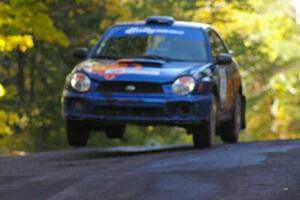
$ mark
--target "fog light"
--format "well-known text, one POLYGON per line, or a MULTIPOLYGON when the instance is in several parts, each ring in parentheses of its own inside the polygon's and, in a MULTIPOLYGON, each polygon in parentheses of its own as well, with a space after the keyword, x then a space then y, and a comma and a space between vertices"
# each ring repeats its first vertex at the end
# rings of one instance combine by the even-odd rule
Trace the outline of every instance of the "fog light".
POLYGON ((191 109, 189 105, 187 104, 184 104, 180 105, 178 110, 180 115, 183 116, 187 116, 191 114, 191 109))
POLYGON ((77 111, 82 111, 84 107, 84 103, 82 101, 76 100, 74 101, 72 101, 72 109, 76 110, 77 111))

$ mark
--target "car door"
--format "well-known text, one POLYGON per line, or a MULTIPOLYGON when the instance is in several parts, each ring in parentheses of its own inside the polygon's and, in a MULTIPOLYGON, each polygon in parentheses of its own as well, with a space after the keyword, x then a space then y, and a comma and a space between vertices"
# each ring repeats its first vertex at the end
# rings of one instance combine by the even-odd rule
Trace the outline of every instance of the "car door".
MULTIPOLYGON (((236 67, 234 61, 233 63, 224 65, 216 64, 216 73, 218 77, 218 85, 221 109, 223 112, 231 110, 233 104, 234 98, 234 88, 233 77, 235 72, 234 72, 236 67)), ((220 37, 214 30, 211 30, 208 32, 211 46, 212 54, 213 58, 216 58, 220 53, 224 53, 229 54, 229 53, 224 43, 220 37)))

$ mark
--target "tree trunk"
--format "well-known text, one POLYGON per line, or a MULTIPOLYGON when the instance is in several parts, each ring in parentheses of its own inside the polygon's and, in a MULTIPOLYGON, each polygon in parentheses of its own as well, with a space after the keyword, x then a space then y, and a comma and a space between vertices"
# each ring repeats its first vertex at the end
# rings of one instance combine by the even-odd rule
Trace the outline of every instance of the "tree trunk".
POLYGON ((35 57, 33 53, 31 54, 30 63, 30 103, 32 104, 34 103, 35 91, 35 57))
POLYGON ((22 53, 18 48, 17 53, 17 63, 18 67, 17 76, 17 80, 18 98, 19 98, 18 100, 19 106, 22 106, 24 102, 25 87, 24 84, 24 53, 22 53))

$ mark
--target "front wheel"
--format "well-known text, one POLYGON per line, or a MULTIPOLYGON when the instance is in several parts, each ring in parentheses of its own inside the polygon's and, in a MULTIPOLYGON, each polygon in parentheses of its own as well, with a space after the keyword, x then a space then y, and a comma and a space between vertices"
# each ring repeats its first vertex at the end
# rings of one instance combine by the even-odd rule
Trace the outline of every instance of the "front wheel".
POLYGON ((196 125, 194 126, 192 131, 193 133, 193 141, 194 147, 199 148, 206 148, 211 147, 213 146, 215 142, 216 128, 217 108, 217 104, 216 99, 213 95, 211 107, 210 117, 209 121, 205 121, 200 124, 202 125, 196 125))
POLYGON ((66 125, 67 136, 68 142, 71 146, 77 147, 81 147, 86 146, 87 143, 89 138, 89 130, 87 124, 84 122, 79 121, 75 121, 67 120, 66 125))

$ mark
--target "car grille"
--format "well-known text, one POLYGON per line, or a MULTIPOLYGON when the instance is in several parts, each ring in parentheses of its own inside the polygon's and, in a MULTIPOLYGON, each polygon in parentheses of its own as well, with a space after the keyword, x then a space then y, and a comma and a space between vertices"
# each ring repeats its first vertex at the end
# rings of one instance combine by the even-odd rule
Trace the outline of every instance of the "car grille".
POLYGON ((97 106, 94 111, 99 115, 109 116, 113 116, 120 117, 125 116, 144 117, 161 117, 166 116, 166 114, 163 108, 155 108, 131 107, 124 107, 104 106, 97 106))
POLYGON ((136 82, 119 82, 116 81, 112 82, 101 82, 99 85, 98 91, 102 93, 131 93, 135 94, 139 93, 154 94, 158 94, 163 93, 163 90, 161 84, 156 83, 136 82))

